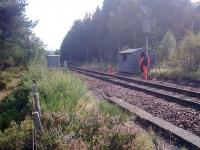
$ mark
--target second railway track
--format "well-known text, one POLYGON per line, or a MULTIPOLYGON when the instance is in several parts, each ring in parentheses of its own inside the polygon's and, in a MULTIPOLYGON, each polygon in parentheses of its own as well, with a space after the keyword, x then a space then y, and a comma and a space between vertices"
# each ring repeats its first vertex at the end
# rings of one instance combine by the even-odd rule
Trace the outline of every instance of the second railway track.
POLYGON ((85 69, 78 67, 70 66, 69 68, 74 71, 93 77, 122 86, 127 88, 136 90, 144 92, 148 94, 151 94, 163 99, 166 99, 164 100, 175 102, 179 104, 188 106, 196 109, 200 109, 200 92, 196 91, 188 90, 161 84, 155 83, 152 82, 139 80, 131 78, 123 77, 124 76, 113 75, 106 73, 96 71, 85 69))
MULTIPOLYGON (((184 102, 177 101, 178 104, 173 103, 169 103, 165 101, 154 96, 147 96, 150 98, 141 97, 139 93, 144 94, 140 88, 132 88, 129 84, 133 84, 142 86, 147 87, 141 83, 135 84, 137 83, 132 82, 130 77, 126 79, 130 81, 125 81, 121 79, 117 79, 111 75, 105 73, 99 72, 94 71, 76 67, 72 67, 69 69, 78 73, 86 75, 87 76, 80 76, 89 83, 89 88, 93 91, 95 95, 102 97, 112 102, 126 110, 132 112, 139 120, 136 119, 136 124, 138 120, 139 125, 144 126, 144 128, 148 127, 152 127, 155 132, 162 136, 166 139, 174 142, 178 145, 183 145, 187 147, 192 150, 200 149, 200 139, 199 134, 200 136, 199 127, 199 110, 191 109, 188 102, 183 104, 187 104, 187 107, 177 105, 184 102), (144 103, 141 99, 142 104, 138 100, 138 96, 140 98, 144 98, 144 103), (135 91, 130 89, 137 89, 135 91), (85 77, 89 76, 93 78, 85 77), (150 106, 152 107, 147 107, 147 105, 150 106), (151 99, 154 97, 156 99, 151 99), (109 82, 107 83, 103 81, 109 82), (131 91, 131 93, 128 92, 131 91)), ((198 91, 196 95, 192 95, 190 96, 198 99, 198 91)), ((149 94, 153 94, 145 91, 143 91, 149 94)), ((189 94, 184 94, 189 97, 189 94)), ((189 104, 192 105, 198 106, 195 104, 189 104)), ((143 81, 138 80, 139 83, 143 81)), ((162 96, 158 97, 167 98, 162 96)), ((166 90, 168 92, 172 91, 166 90)))

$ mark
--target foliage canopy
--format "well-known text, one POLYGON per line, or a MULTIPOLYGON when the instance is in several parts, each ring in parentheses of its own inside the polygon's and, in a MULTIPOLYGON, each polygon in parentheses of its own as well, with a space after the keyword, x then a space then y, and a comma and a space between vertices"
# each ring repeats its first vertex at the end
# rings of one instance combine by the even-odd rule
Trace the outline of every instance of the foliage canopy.
POLYGON ((32 29, 36 26, 37 22, 38 21, 33 21, 28 19, 25 13, 25 9, 26 5, 27 5, 26 0, 1 0, 0 3, 0 57, 0 65, 4 65, 7 64, 11 65, 20 64, 24 64, 28 62, 30 58, 38 57, 44 50, 44 46, 43 44, 38 37, 37 37, 32 33, 32 29))
MULTIPOLYGON (((143 33, 143 23, 146 18, 151 19, 152 29, 149 35, 150 38, 149 43, 151 48, 157 48, 161 44, 165 46, 160 49, 163 49, 167 46, 162 44, 166 39, 162 41, 164 37, 169 30, 174 36, 175 40, 169 41, 168 42, 173 44, 164 52, 169 52, 168 49, 174 49, 175 43, 180 41, 184 36, 188 30, 196 33, 200 31, 200 4, 194 4, 189 0, 155 0, 151 1, 147 0, 104 0, 102 8, 98 7, 93 14, 86 14, 82 20, 76 20, 70 31, 68 32, 63 41, 60 48, 61 54, 61 60, 75 61, 82 62, 90 62, 95 60, 99 61, 115 61, 118 51, 125 47, 133 48, 144 47, 145 43, 145 38, 146 34, 143 33)), ((172 54, 166 54, 165 58, 166 57, 172 54)), ((170 36, 173 38, 170 34, 166 36, 170 36)))

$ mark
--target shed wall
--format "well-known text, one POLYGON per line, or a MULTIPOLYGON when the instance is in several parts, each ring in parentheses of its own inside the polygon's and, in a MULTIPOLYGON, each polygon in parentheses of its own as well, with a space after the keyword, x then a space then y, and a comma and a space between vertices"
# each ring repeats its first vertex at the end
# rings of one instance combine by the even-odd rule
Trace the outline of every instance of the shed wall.
POLYGON ((48 68, 60 68, 60 56, 47 56, 47 62, 48 68))
MULTIPOLYGON (((145 50, 140 50, 142 51, 138 51, 131 53, 127 54, 127 61, 123 61, 123 55, 121 54, 118 55, 118 71, 121 72, 129 73, 133 73, 135 74, 140 73, 140 67, 139 65, 140 53, 145 50)), ((153 67, 156 63, 156 55, 155 51, 150 51, 149 53, 151 60, 151 67, 153 67)))
POLYGON ((140 53, 134 52, 136 53, 127 54, 127 61, 123 61, 122 56, 123 55, 119 55, 119 59, 118 70, 119 72, 134 73, 138 73, 139 71, 139 61, 140 53))

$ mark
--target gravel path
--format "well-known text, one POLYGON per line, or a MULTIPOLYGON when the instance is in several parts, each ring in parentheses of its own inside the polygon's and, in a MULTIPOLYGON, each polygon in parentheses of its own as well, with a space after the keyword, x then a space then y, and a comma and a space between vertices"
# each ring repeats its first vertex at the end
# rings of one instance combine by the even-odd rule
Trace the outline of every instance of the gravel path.
POLYGON ((100 98, 102 98, 103 95, 107 95, 114 96, 118 98, 122 99, 150 113, 156 117, 162 118, 163 119, 174 124, 175 125, 191 132, 199 136, 200 136, 200 111, 194 109, 189 107, 185 107, 177 104, 176 103, 168 102, 162 99, 149 95, 145 94, 145 93, 132 90, 115 85, 111 84, 107 82, 96 79, 82 75, 79 76, 87 83, 89 87, 94 93, 94 94, 100 98))

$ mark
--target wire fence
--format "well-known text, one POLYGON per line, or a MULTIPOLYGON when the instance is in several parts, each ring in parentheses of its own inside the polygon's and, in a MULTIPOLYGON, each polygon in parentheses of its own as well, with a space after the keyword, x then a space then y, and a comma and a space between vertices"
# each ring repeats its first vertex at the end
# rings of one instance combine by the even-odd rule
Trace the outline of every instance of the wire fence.
POLYGON ((41 118, 41 109, 39 95, 36 83, 37 82, 33 81, 32 91, 33 95, 33 104, 32 117, 33 123, 34 127, 33 125, 32 136, 32 148, 33 150, 37 150, 37 134, 40 134, 42 130, 42 126, 40 116, 41 118))

